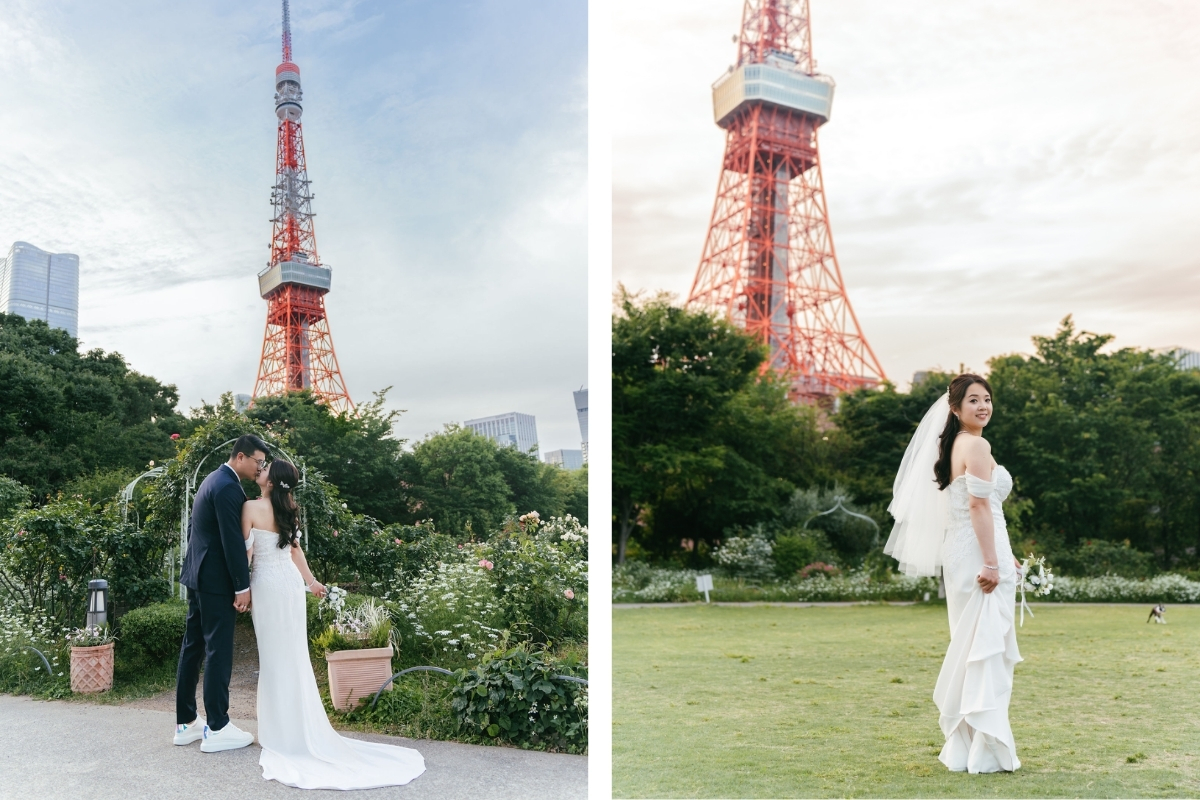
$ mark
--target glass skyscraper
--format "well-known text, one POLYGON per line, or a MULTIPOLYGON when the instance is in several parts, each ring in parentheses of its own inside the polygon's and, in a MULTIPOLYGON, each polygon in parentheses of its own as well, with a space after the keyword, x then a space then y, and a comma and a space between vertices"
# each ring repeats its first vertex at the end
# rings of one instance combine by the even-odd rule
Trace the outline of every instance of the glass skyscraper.
POLYGON ((464 421, 464 426, 472 429, 482 435, 492 439, 502 446, 513 446, 523 453, 527 453, 537 448, 538 444, 535 416, 512 412, 511 413, 464 421))
POLYGON ((0 311, 20 315, 28 320, 38 319, 46 321, 51 327, 65 329, 73 338, 78 336, 79 259, 77 255, 49 253, 26 242, 15 242, 4 259, 0 259, 0 311))

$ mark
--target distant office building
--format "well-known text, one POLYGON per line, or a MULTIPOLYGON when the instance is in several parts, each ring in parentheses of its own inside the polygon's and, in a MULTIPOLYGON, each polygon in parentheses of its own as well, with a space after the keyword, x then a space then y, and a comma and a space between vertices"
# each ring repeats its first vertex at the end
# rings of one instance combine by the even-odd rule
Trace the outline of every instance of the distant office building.
POLYGON ((513 446, 525 454, 537 449, 538 443, 535 416, 513 412, 510 413, 465 421, 463 425, 482 435, 490 438, 502 446, 513 446))
POLYGON ((1200 369, 1200 352, 1183 348, 1175 347, 1170 347, 1166 348, 1160 348, 1156 352, 1173 356, 1176 362, 1176 368, 1180 370, 1187 370, 1200 369))
POLYGON ((575 405, 581 433, 582 459, 583 463, 587 463, 588 445, 588 390, 584 388, 573 393, 575 405))
POLYGON ((79 260, 77 255, 49 253, 25 242, 15 242, 4 259, 0 259, 0 311, 21 316, 28 320, 39 319, 46 321, 51 327, 65 329, 73 338, 78 336, 78 310, 79 260))
POLYGON ((561 449, 559 450, 550 451, 545 454, 545 463, 555 465, 567 470, 577 470, 582 468, 584 462, 582 450, 573 450, 561 449))

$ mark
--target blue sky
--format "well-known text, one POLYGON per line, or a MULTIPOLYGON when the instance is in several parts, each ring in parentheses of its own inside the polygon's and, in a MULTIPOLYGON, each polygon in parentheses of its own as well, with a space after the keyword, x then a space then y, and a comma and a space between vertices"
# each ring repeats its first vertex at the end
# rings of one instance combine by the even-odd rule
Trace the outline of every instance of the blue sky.
MULTIPOLYGON (((335 272, 326 305, 343 374, 356 401, 390 385, 389 406, 406 409, 396 434, 414 440, 448 422, 515 410, 536 415, 542 451, 580 446, 571 393, 586 381, 586 216, 587 28, 584 2, 371 2, 300 0, 292 3, 293 55, 304 79, 304 132, 320 256, 335 272)), ((249 393, 255 377, 266 313, 254 277, 266 262, 275 152, 274 69, 281 59, 279 2, 0 2, 0 244, 22 239, 46 249, 78 253, 81 261, 80 337, 84 347, 120 351, 136 369, 178 386, 185 408, 229 390, 249 393)))
MULTIPOLYGON (((915 371, 931 367, 984 369, 991 355, 1031 351, 1030 336, 1050 334, 1067 313, 1084 329, 1116 335, 1115 346, 1161 347, 1177 345, 1200 350, 1200 121, 1200 8, 1184 0, 981 0, 810 0, 813 46, 819 69, 837 81, 832 117, 819 134, 823 172, 836 249, 851 300, 867 337, 891 379, 904 387, 915 371)), ((725 134, 713 124, 710 86, 736 56, 731 36, 739 30, 742 0, 614 0, 612 93, 622 104, 613 121, 614 281, 645 290, 667 289, 685 298, 696 270, 715 195, 725 134)))

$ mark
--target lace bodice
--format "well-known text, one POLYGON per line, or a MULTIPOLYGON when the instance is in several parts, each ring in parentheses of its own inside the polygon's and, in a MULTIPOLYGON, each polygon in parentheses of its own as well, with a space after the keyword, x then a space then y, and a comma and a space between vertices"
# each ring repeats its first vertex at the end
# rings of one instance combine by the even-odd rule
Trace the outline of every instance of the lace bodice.
POLYGON ((949 521, 943 551, 943 563, 958 562, 970 552, 978 553, 978 544, 970 517, 969 502, 971 496, 988 497, 994 521, 995 543, 1002 578, 1014 571, 1011 546, 1008 536, 1002 505, 1013 488, 1013 480, 1010 473, 1003 466, 997 465, 989 482, 968 473, 954 480, 947 489, 949 493, 949 521))

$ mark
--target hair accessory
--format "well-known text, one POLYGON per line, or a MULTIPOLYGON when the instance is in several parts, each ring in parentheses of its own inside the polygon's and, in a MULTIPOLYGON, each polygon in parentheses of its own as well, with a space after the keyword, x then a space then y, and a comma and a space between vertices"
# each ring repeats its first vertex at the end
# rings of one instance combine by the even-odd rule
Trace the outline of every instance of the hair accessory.
POLYGON ((278 485, 283 488, 286 489, 291 489, 290 485, 281 481, 278 485))

